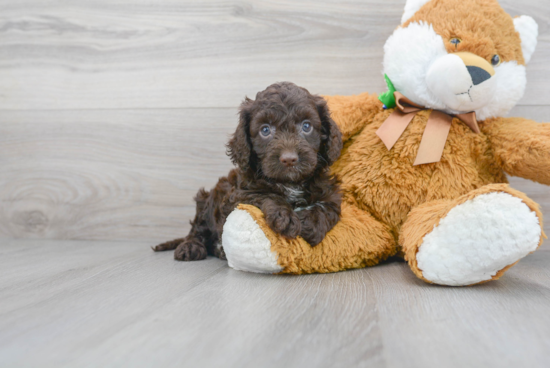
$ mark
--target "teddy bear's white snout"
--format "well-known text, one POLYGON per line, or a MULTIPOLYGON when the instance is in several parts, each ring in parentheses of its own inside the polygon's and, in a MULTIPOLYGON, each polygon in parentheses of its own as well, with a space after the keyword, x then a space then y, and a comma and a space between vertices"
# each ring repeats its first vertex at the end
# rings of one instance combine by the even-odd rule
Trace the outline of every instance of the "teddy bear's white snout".
POLYGON ((428 88, 433 95, 445 104, 447 109, 465 113, 479 109, 487 105, 491 101, 496 88, 496 81, 495 72, 491 65, 483 59, 475 55, 468 53, 456 53, 442 56, 435 60, 430 67, 426 75, 426 81, 428 88))

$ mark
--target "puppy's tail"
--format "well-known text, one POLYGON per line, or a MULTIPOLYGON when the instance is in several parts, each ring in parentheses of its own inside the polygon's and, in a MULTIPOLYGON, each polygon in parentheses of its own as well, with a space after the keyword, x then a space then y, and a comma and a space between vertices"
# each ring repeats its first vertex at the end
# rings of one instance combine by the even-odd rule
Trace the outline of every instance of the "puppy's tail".
POLYGON ((173 250, 177 248, 177 246, 185 240, 185 238, 180 238, 162 243, 151 248, 156 252, 169 250, 173 250))

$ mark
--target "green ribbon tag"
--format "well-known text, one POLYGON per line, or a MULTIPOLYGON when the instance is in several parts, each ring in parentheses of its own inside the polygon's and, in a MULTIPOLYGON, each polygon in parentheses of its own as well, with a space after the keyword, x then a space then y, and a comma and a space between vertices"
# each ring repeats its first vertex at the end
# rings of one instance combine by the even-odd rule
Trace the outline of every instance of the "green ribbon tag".
POLYGON ((384 108, 389 109, 387 108, 392 108, 396 106, 396 101, 394 95, 394 93, 396 90, 393 84, 387 75, 388 74, 384 74, 384 77, 388 87, 388 91, 379 95, 378 98, 384 105, 384 108))

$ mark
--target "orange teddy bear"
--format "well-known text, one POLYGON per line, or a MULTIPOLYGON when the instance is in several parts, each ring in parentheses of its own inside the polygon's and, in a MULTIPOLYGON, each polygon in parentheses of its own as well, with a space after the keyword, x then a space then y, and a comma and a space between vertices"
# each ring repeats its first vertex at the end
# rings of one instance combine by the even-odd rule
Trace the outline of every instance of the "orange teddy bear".
POLYGON ((496 279, 522 258, 539 247, 543 240, 542 216, 537 204, 524 194, 509 187, 505 173, 550 185, 550 124, 541 124, 521 118, 503 118, 523 95, 526 83, 525 66, 535 49, 538 29, 534 20, 526 15, 512 19, 495 0, 408 0, 401 24, 385 44, 384 69, 390 91, 379 96, 364 93, 356 96, 326 96, 332 115, 343 134, 344 146, 341 157, 332 168, 341 180, 344 200, 341 220, 318 246, 312 247, 300 238, 289 240, 276 234, 266 225, 260 209, 242 204, 227 218, 222 241, 230 266, 241 270, 269 273, 294 273, 332 272, 374 265, 392 255, 404 255, 413 273, 427 282, 445 285, 470 285, 496 279))

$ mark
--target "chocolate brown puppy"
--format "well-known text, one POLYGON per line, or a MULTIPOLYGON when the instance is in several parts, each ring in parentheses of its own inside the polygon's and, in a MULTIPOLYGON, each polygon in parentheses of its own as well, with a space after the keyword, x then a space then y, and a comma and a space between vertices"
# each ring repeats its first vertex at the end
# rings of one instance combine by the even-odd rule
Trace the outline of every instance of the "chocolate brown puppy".
POLYGON ((290 238, 301 236, 312 246, 317 245, 339 220, 341 200, 337 179, 330 174, 328 167, 339 157, 342 146, 341 133, 331 117, 325 100, 290 82, 284 82, 272 85, 257 94, 255 101, 247 98, 241 103, 239 124, 227 147, 227 153, 237 168, 230 171, 227 177, 220 178, 216 186, 210 192, 201 188, 196 196, 196 214, 187 237, 170 241, 153 247, 154 251, 175 250, 175 259, 186 261, 205 259, 209 253, 225 260, 221 239, 225 219, 239 203, 255 205, 262 210, 269 226, 276 232, 290 238))

